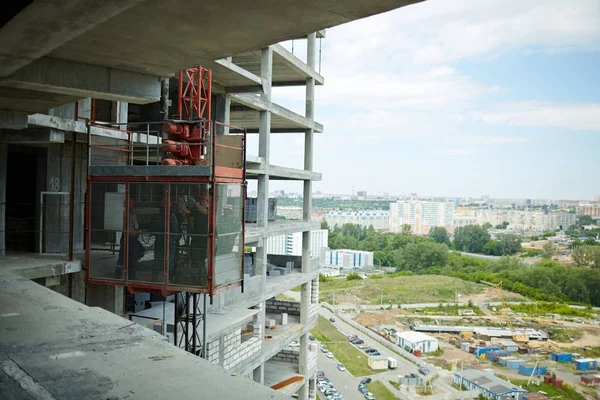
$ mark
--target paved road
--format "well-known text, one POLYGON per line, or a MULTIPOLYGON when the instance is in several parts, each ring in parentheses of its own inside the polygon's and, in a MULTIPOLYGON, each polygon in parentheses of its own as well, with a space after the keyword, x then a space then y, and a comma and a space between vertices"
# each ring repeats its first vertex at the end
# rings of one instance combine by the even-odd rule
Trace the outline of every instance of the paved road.
MULTIPOLYGON (((337 368, 338 361, 335 359, 329 359, 319 349, 318 362, 318 368, 324 371, 325 375, 331 382, 334 386, 336 390, 342 394, 345 400, 364 400, 364 396, 357 389, 359 382, 361 378, 355 378, 347 371, 339 371, 337 368)), ((325 398, 321 394, 320 398, 325 398)))
POLYGON ((353 334, 357 335, 372 347, 378 349, 382 356, 395 358, 398 362, 398 369, 391 371, 383 374, 389 375, 391 379, 396 379, 398 375, 403 375, 411 373, 417 373, 418 367, 414 364, 401 357, 397 354, 373 340, 368 336, 340 320, 328 310, 322 307, 321 306, 319 313, 327 319, 334 317, 336 321, 333 325, 346 336, 353 334))

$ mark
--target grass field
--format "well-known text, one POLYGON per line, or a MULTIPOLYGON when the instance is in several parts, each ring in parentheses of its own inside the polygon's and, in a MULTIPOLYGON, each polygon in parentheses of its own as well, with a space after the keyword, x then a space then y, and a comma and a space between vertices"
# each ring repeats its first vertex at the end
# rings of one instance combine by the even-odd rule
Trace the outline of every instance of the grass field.
POLYGON ((483 286, 475 283, 445 276, 429 275, 415 275, 411 276, 385 277, 378 279, 348 280, 342 279, 336 279, 330 282, 321 282, 320 287, 320 296, 323 301, 332 301, 335 294, 336 302, 343 302, 343 298, 359 298, 362 304, 379 304, 383 298, 383 304, 422 303, 436 303, 450 301, 454 301, 457 292, 464 295, 475 294, 483 292, 483 286))
POLYGON ((373 393, 374 397, 378 400, 396 400, 396 397, 384 386, 382 382, 378 381, 374 381, 366 385, 369 392, 373 393))
POLYGON ((372 375, 375 371, 369 368, 366 355, 348 342, 345 336, 334 327, 326 318, 319 316, 317 326, 311 332, 316 339, 327 346, 328 350, 332 352, 337 360, 342 363, 351 374, 356 377, 368 375, 372 375))

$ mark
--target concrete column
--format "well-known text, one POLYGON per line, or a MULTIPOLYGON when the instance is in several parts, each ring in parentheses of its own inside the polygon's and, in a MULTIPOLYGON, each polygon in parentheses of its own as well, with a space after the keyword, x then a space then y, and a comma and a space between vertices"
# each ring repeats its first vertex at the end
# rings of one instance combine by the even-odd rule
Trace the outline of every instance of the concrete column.
MULTIPOLYGON (((305 325, 308 324, 309 316, 309 310, 311 299, 311 281, 304 283, 301 287, 301 323, 305 325)), ((313 168, 313 130, 312 127, 305 131, 304 169, 311 172, 313 168)), ((303 221, 310 221, 312 210, 312 180, 305 180, 303 189, 303 221)), ((315 83, 313 78, 306 79, 306 109, 305 116, 312 122, 314 119, 314 91, 315 83)), ((311 271, 310 252, 311 231, 303 232, 302 255, 302 272, 307 273, 311 271)), ((299 372, 304 375, 308 373, 308 333, 300 337, 299 362, 299 372)), ((315 64, 316 33, 310 33, 307 38, 307 63, 308 67, 314 70, 315 64)), ((301 388, 298 393, 298 400, 308 400, 309 388, 309 377, 305 375, 306 382, 301 388)))
POLYGON ((256 382, 262 384, 260 385, 264 385, 264 364, 259 365, 261 366, 256 367, 253 371, 253 380, 256 382))
MULTIPOLYGON (((215 95, 215 100, 213 105, 214 109, 214 117, 215 121, 221 122, 224 124, 230 124, 230 115, 231 99, 229 94, 223 94, 221 95, 215 95)), ((229 127, 227 126, 216 125, 216 129, 215 130, 217 134, 229 134, 229 127)))
MULTIPOLYGON (((259 157, 263 158, 265 166, 269 165, 270 155, 270 141, 271 115, 271 111, 261 111, 259 117, 259 157)), ((259 226, 266 226, 268 221, 268 215, 269 175, 265 174, 258 177, 257 222, 259 226)), ((272 62, 273 58, 272 49, 267 47, 262 49, 261 60, 261 77, 263 89, 263 96, 266 101, 271 102, 272 70, 272 62)))
POLYGON ((316 398, 315 394, 316 394, 317 387, 316 386, 316 375, 312 375, 314 376, 309 380, 309 393, 312 392, 313 394, 314 395, 310 398, 312 399, 316 398))
MULTIPOLYGON (((314 120, 314 96, 315 82, 313 77, 306 79, 306 103, 305 116, 312 123, 314 120)), ((304 168, 306 171, 312 171, 313 167, 313 130, 312 127, 305 131, 304 168)), ((312 180, 305 180, 303 190, 303 217, 304 221, 310 221, 312 212, 312 180)), ((303 232, 302 251, 302 273, 310 272, 311 268, 310 257, 310 251, 311 231, 303 232)), ((308 67, 314 70, 315 66, 316 33, 310 33, 307 38, 307 63, 308 67)))
POLYGON ((71 299, 85 304, 85 270, 77 273, 73 273, 69 275, 71 280, 71 299))
POLYGON ((6 215, 6 194, 7 168, 8 146, 7 144, 0 144, 0 258, 5 257, 6 249, 5 225, 6 215))
POLYGON ((125 310, 124 295, 124 287, 120 286, 94 286, 87 286, 86 303, 87 305, 93 307, 100 307, 108 311, 119 315, 123 315, 125 310))

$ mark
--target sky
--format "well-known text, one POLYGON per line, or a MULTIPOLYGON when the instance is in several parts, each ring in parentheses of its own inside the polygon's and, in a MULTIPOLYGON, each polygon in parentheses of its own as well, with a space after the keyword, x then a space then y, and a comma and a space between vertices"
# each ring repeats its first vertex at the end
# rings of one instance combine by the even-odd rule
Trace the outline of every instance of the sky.
MULTIPOLYGON (((313 191, 348 194, 361 189, 373 194, 416 194, 431 196, 478 196, 565 199, 591 199, 600 193, 600 0, 503 0, 429 0, 417 4, 329 29, 321 44, 321 55, 316 58, 326 83, 316 88, 315 119, 324 125, 324 131, 315 135, 314 170, 323 173, 322 181, 313 183, 313 191)), ((279 134, 271 138, 271 164, 299 168, 303 166, 303 134, 279 134)), ((304 87, 274 89, 272 100, 304 115, 304 87)), ((306 59, 306 40, 295 40, 284 45, 302 59, 306 59)), ((271 183, 270 190, 282 189, 301 192, 301 183, 271 183)), ((254 150, 250 141, 250 155, 254 150)))

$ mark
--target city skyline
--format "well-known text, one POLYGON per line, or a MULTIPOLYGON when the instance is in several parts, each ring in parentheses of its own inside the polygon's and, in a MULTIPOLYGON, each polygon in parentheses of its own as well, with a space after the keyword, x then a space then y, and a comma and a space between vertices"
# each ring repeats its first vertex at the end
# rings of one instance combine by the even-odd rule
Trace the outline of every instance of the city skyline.
MULTIPOLYGON (((417 192, 435 196, 451 194, 474 197, 484 192, 496 197, 592 199, 599 189, 592 183, 600 180, 600 134, 600 82, 596 77, 600 61, 600 27, 597 23, 600 2, 581 0, 576 4, 553 1, 508 2, 478 1, 447 2, 432 0, 328 30, 323 45, 322 73, 328 77, 324 86, 316 88, 316 98, 321 104, 315 119, 324 124, 324 132, 316 136, 314 169, 323 173, 323 181, 314 184, 316 191, 349 193, 355 187, 372 192, 417 192)), ((270 161, 275 164, 292 163, 301 168, 303 141, 300 135, 273 135, 272 146, 280 151, 270 161)), ((305 109, 299 91, 289 88, 274 88, 274 98, 297 112, 305 109)), ((303 41, 294 41, 295 54, 302 54, 303 41)), ((294 187, 279 182, 277 188, 294 187)))

